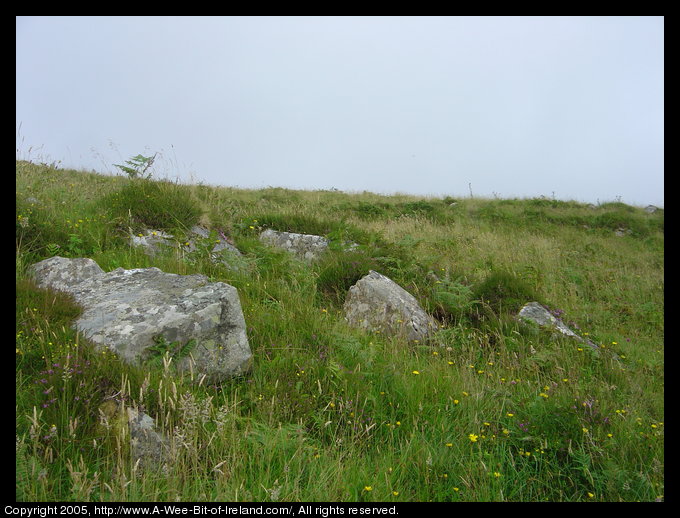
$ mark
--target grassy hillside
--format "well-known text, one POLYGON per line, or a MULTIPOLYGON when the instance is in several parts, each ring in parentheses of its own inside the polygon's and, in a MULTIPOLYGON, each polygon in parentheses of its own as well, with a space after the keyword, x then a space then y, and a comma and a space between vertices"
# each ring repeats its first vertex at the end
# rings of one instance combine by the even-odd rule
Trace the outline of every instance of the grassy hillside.
POLYGON ((664 215, 619 203, 586 204, 548 199, 445 199, 273 188, 246 190, 99 175, 16 161, 16 497, 25 501, 545 501, 655 501, 664 494, 664 215), (25 272, 32 263, 54 255, 92 258, 105 270, 155 266, 172 273, 200 273, 238 287, 255 361, 251 375, 211 387, 172 372, 172 365, 150 369, 124 367, 112 353, 95 350, 69 326, 80 310, 64 295, 36 289, 25 272), (441 322, 441 330, 427 343, 409 343, 348 328, 341 313, 346 290, 370 269, 380 271, 407 289, 441 322), (173 460, 167 473, 142 472, 131 463, 117 428, 100 424, 99 409, 106 398, 113 397, 142 407, 171 440, 173 460), (151 258, 129 245, 127 231, 168 230, 180 240, 196 222, 229 236, 243 253, 235 270, 209 261, 209 240, 194 252, 173 251, 151 258), (335 246, 312 268, 260 244, 256 236, 265 228, 328 235, 334 242, 355 241, 360 249, 348 253, 335 246), (517 323, 512 315, 527 301, 539 300, 600 346, 600 355, 569 340, 517 323))

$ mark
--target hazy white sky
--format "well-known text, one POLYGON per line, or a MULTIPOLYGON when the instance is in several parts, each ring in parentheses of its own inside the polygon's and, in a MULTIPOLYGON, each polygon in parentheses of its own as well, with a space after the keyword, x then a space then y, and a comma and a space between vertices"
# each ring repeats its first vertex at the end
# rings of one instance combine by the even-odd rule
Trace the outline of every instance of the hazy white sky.
POLYGON ((447 196, 498 196, 503 198, 544 196, 588 202, 620 200, 634 205, 663 205, 664 133, 664 17, 18 17, 16 21, 16 103, 17 157, 110 173, 118 172, 113 165, 137 154, 159 153, 155 175, 195 183, 257 188, 266 186, 447 196))

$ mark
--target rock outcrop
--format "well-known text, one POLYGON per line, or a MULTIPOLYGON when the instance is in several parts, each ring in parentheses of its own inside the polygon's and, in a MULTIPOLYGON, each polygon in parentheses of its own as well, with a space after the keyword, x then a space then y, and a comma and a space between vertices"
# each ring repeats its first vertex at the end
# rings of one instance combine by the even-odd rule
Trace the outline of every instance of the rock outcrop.
POLYGON ((129 454, 133 465, 143 469, 166 469, 169 458, 169 441, 156 430, 154 419, 150 416, 135 407, 128 406, 124 403, 111 398, 103 402, 99 408, 99 421, 96 431, 98 440, 112 440, 116 446, 125 446, 125 450, 129 450, 129 454))
MULTIPOLYGON (((211 256, 214 262, 220 260, 221 252, 225 250, 239 256, 243 254, 232 244, 227 241, 225 236, 221 235, 216 238, 215 243, 211 250, 211 256)), ((203 227, 196 225, 191 230, 192 234, 202 239, 210 239, 210 231, 203 227)), ((195 240, 189 240, 187 247, 190 252, 196 249, 196 245, 195 240)))
POLYGON ((168 461, 168 440, 156 431, 154 420, 151 416, 132 407, 127 407, 127 412, 130 440, 130 452, 133 465, 138 465, 144 469, 155 467, 162 467, 168 461))
POLYGON ((130 245, 137 247, 143 247, 146 254, 152 257, 165 249, 177 246, 176 245, 173 236, 162 231, 156 230, 147 230, 143 233, 140 233, 136 235, 130 235, 130 245))
MULTIPOLYGON (((211 236, 211 232, 203 226, 195 225, 189 230, 190 237, 184 243, 180 243, 175 236, 159 230, 152 230, 148 229, 143 232, 136 235, 130 235, 130 245, 137 247, 142 247, 147 255, 154 256, 164 250, 175 248, 183 247, 187 252, 191 253, 196 251, 201 240, 208 240, 211 236)), ((227 260, 223 252, 227 252, 238 256, 242 256, 241 252, 232 244, 228 242, 226 236, 220 233, 216 238, 213 245, 210 249, 210 258, 214 263, 221 262, 228 267, 233 267, 231 261, 227 260)))
POLYGON ((245 323, 236 287, 220 282, 211 282, 203 275, 181 275, 166 273, 157 268, 149 268, 125 270, 121 268, 106 273, 91 259, 69 259, 56 256, 32 265, 32 273, 39 288, 50 288, 71 294, 84 311, 74 324, 88 339, 97 345, 112 349, 125 361, 136 363, 147 361, 154 350, 158 355, 159 345, 163 345, 180 369, 187 369, 193 361, 194 371, 215 382, 247 371, 253 361, 247 337, 245 323))
POLYGON ((571 337, 587 345, 595 350, 599 351, 599 347, 591 341, 578 335, 565 324, 561 319, 556 317, 546 308, 538 302, 528 302, 519 312, 518 317, 523 320, 532 322, 542 327, 553 329, 566 336, 571 337))
POLYGON ((410 340, 422 340, 439 328, 436 320, 425 312, 413 296, 389 278, 372 270, 351 287, 344 304, 345 318, 351 326, 373 331, 377 331, 390 335, 402 336, 410 340))
POLYGON ((302 260, 310 262, 318 259, 321 255, 329 247, 329 240, 323 236, 276 231, 271 229, 267 229, 260 234, 259 239, 266 244, 284 249, 302 260))

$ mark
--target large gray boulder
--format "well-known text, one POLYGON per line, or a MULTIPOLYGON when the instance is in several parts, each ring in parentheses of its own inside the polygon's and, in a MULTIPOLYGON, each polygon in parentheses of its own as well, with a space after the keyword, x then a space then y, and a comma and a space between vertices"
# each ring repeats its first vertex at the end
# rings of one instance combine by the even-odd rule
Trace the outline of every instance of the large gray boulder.
POLYGON ((89 340, 100 346, 112 349, 125 361, 136 363, 149 359, 151 347, 157 352, 162 342, 172 355, 182 347, 184 354, 175 354, 174 363, 181 369, 187 369, 193 360, 195 372, 206 375, 209 380, 216 381, 246 372, 252 365, 252 355, 247 338, 245 323, 236 287, 220 282, 211 282, 203 275, 181 275, 166 273, 156 268, 125 270, 121 268, 106 273, 91 259, 69 259, 56 256, 32 265, 32 273, 38 287, 50 288, 71 294, 84 311, 74 324, 89 340))
POLYGON ((437 321, 425 312, 413 296, 389 278, 372 270, 350 288, 343 307, 346 320, 351 326, 372 331, 377 331, 390 335, 402 336, 410 340, 422 340, 438 329, 437 321))
POLYGON ((321 255, 329 246, 329 240, 323 236, 277 231, 271 229, 267 229, 260 234, 259 239, 265 244, 283 249, 293 254, 304 261, 310 262, 318 259, 321 255))

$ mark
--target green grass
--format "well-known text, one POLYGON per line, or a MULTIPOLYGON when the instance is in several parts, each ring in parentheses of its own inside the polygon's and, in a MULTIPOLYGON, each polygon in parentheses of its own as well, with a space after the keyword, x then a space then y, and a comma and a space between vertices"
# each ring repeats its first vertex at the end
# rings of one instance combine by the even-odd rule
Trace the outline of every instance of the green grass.
MULTIPOLYGON (((664 255, 663 210, 653 214, 618 202, 591 207, 577 202, 542 199, 425 198, 330 191, 248 190, 106 176, 16 161, 16 498, 22 501, 655 501, 664 495, 664 255), (53 255, 93 258, 103 269, 149 267, 180 274, 200 273, 238 288, 255 359, 252 373, 217 386, 201 384, 157 361, 138 368, 122 364, 113 354, 95 348, 69 326, 80 310, 65 295, 35 288, 27 274, 28 265, 53 255), (348 328, 341 311, 346 290, 371 268, 388 275, 413 294, 443 325, 427 343, 412 343, 348 328), (119 430, 100 424, 99 407, 111 397, 142 407, 170 440, 172 459, 165 474, 132 466, 119 430), (173 251, 151 257, 130 246, 125 235, 148 226, 181 234, 198 222, 229 235, 244 254, 235 270, 210 262, 208 254, 173 251), (324 258, 311 266, 259 243, 256 235, 264 228, 328 235, 334 245, 324 258), (599 354, 577 343, 519 323, 513 316, 525 299, 541 301, 600 346, 599 354), (348 240, 360 246, 350 253, 338 246, 348 240), (632 232, 619 238, 613 232, 622 226, 632 232)), ((188 344, 158 344, 174 350, 188 344)))

